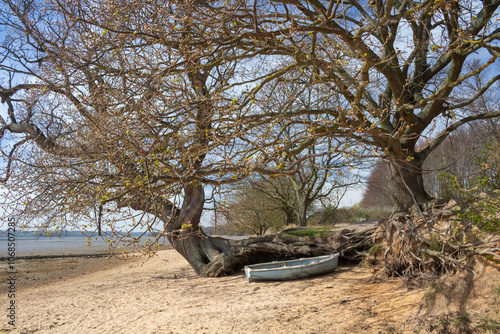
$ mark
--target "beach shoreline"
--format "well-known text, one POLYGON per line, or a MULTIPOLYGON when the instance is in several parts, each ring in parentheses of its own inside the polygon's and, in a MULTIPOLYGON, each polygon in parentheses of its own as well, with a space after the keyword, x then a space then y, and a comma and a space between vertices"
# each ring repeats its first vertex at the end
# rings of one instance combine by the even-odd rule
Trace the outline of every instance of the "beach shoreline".
MULTIPOLYGON (((50 256, 74 254, 75 255, 95 254, 108 252, 120 253, 124 250, 129 251, 134 249, 134 247, 126 244, 120 243, 112 245, 105 239, 100 238, 89 240, 84 237, 77 237, 51 238, 46 237, 42 238, 17 238, 12 241, 15 249, 15 256, 18 258, 24 258, 41 256, 43 257, 50 256)), ((4 261, 8 256, 7 240, 1 240, 6 243, 0 242, 5 246, 0 248, 0 261, 4 261)), ((163 244, 169 245, 164 239, 163 244)), ((140 248, 140 245, 136 245, 136 249, 140 248)))
MULTIPOLYGON (((104 247, 92 247, 86 248, 77 247, 73 248, 68 248, 56 251, 52 250, 39 251, 35 252, 23 253, 20 256, 16 255, 15 260, 33 260, 40 259, 61 258, 84 257, 98 257, 121 256, 125 253, 130 254, 141 253, 142 249, 138 247, 134 248, 130 247, 111 249, 104 247)), ((160 245, 157 251, 172 249, 172 245, 160 245)), ((4 256, 0 256, 0 265, 8 261, 11 257, 3 255, 4 256)))

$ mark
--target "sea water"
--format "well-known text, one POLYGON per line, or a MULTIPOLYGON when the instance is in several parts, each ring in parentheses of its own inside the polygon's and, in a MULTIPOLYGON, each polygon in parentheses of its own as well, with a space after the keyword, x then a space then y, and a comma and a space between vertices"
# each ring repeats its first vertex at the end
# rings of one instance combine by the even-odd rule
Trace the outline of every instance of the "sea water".
MULTIPOLYGON (((42 237, 38 238, 30 237, 16 237, 15 242, 15 252, 16 256, 56 255, 79 254, 89 254, 101 252, 109 250, 109 244, 105 239, 99 238, 92 238, 89 246, 87 246, 88 242, 86 236, 76 237, 55 237, 42 237)), ((0 237, 0 258, 6 258, 8 255, 8 241, 5 234, 0 237)), ((246 239, 249 236, 223 236, 226 238, 236 240, 246 239)), ((159 240, 161 245, 169 245, 168 240, 164 237, 159 240)), ((119 252, 125 245, 118 245, 119 252)), ((148 239, 146 236, 141 243, 148 239)), ((132 247, 125 247, 129 249, 132 247)))
MULTIPOLYGON (((17 237, 15 240, 15 252, 16 256, 54 255, 67 254, 78 254, 95 253, 109 250, 109 243, 101 238, 93 239, 89 245, 86 237, 50 237, 35 238, 31 237, 17 237)), ((8 240, 5 238, 0 238, 0 257, 7 257, 8 253, 8 240)))

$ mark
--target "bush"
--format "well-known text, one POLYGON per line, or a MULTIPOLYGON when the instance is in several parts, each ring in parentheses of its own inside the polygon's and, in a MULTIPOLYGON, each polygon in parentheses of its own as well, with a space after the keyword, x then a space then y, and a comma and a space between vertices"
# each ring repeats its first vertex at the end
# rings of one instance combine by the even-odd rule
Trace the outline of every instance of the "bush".
POLYGON ((493 233, 500 231, 500 202, 500 143, 493 144, 485 144, 485 148, 476 160, 477 172, 468 179, 469 186, 467 188, 461 187, 458 178, 452 175, 448 175, 455 190, 456 189, 473 204, 461 211, 457 213, 458 217, 472 223, 472 225, 482 232, 493 233))
POLYGON ((333 226, 337 224, 348 224, 354 222, 366 220, 374 220, 390 218, 391 212, 383 208, 365 209, 361 208, 359 204, 357 204, 349 208, 324 209, 317 212, 308 219, 308 226, 333 226))

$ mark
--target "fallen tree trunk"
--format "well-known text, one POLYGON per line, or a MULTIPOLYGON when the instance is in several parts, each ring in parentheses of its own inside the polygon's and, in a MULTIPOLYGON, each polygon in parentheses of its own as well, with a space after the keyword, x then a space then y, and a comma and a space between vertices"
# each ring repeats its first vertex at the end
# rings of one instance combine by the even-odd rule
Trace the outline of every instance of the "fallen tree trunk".
POLYGON ((241 240, 233 240, 216 237, 207 236, 200 230, 195 233, 181 235, 179 233, 170 239, 175 249, 182 254, 189 254, 186 258, 199 275, 206 276, 219 276, 234 272, 250 264, 324 255, 339 252, 341 256, 349 260, 360 260, 364 251, 372 245, 372 237, 375 227, 359 231, 347 229, 337 230, 332 230, 330 234, 321 241, 317 239, 313 240, 308 240, 304 238, 283 238, 281 234, 257 237, 241 240))

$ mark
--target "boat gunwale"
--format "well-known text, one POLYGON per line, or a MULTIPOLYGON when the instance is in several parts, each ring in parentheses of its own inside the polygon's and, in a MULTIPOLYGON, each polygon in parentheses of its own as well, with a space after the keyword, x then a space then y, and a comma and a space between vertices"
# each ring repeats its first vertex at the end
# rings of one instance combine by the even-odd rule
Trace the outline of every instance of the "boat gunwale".
POLYGON ((312 266, 317 266, 332 260, 339 258, 340 254, 338 252, 333 254, 309 258, 303 258, 284 261, 276 261, 245 266, 244 268, 245 272, 250 272, 248 271, 257 272, 271 271, 286 270, 291 270, 299 268, 304 268, 312 266), (255 267, 260 266, 275 265, 279 265, 280 263, 285 264, 289 261, 313 260, 317 258, 324 258, 325 259, 321 259, 317 262, 306 264, 301 264, 290 266, 286 266, 284 265, 271 268, 252 268, 255 267))

